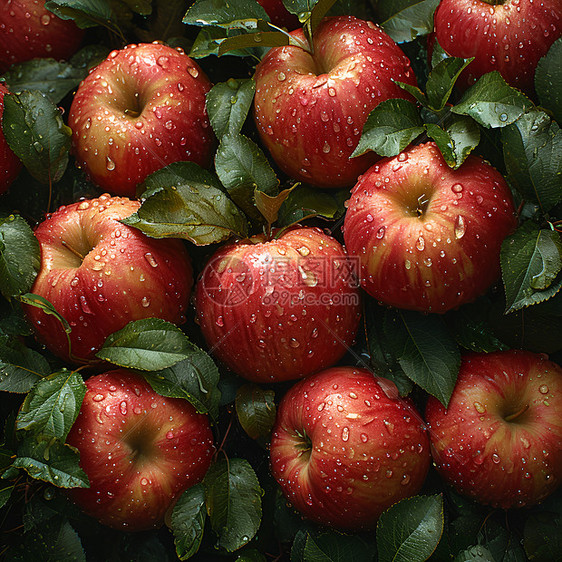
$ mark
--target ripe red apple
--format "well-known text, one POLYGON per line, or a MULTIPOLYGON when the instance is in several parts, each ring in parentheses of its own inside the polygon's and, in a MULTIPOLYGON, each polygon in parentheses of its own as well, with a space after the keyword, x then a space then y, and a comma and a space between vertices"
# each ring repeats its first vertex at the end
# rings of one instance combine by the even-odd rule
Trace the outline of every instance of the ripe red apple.
POLYGON ((353 342, 358 326, 360 314, 360 298, 354 267, 339 242, 318 228, 292 228, 268 240, 263 234, 225 245, 213 255, 203 271, 196 287, 196 310, 202 332, 212 353, 239 375, 256 382, 276 382, 300 378, 332 365, 342 357, 353 342))
POLYGON ((76 26, 73 21, 61 19, 45 8, 45 0, 5 0, 0 11, 0 73, 4 73, 12 64, 19 63, 35 58, 42 58, 67 59, 76 52, 82 42, 84 31, 76 26))
POLYGON ((512 350, 487 354, 469 354, 463 359, 457 382, 447 409, 432 396, 427 403, 426 419, 429 425, 433 458, 442 477, 460 492, 482 503, 501 508, 521 507, 538 503, 554 491, 562 480, 562 368, 542 355, 520 350, 512 350))
POLYGON ((68 122, 73 132, 73 150, 78 162, 88 173, 94 183, 109 193, 135 197, 137 185, 153 172, 175 161, 192 161, 205 167, 211 163, 215 140, 205 107, 205 97, 211 86, 209 80, 197 64, 182 51, 159 43, 128 45, 122 50, 114 51, 83 80, 75 95, 70 109, 68 122))
POLYGON ((122 328, 130 321, 152 317, 157 317, 178 324, 184 321, 192 284, 192 272, 190 260, 182 241, 175 239, 152 239, 140 231, 118 222, 138 210, 140 203, 126 198, 112 197, 106 194, 96 199, 81 201, 59 209, 37 227, 35 233, 41 247, 41 267, 31 291, 47 299, 69 323, 72 329, 70 336, 71 348, 69 353, 66 335, 58 319, 33 306, 26 306, 27 314, 34 328, 37 338, 55 354, 68 361, 79 363, 95 361, 95 354, 110 334, 122 328))
POLYGON ((353 189, 344 224, 345 245, 350 255, 359 257, 361 264, 361 284, 368 293, 383 303, 401 308, 440 313, 453 309, 482 295, 500 275, 500 249, 503 239, 517 226, 511 193, 503 176, 484 160, 472 155, 455 171, 449 167, 434 143, 427 143, 409 149, 396 157, 383 159, 364 174, 353 189))
POLYGON ((294 15, 287 11, 282 1, 283 0, 257 0, 260 5, 264 8, 270 18, 271 22, 276 25, 282 27, 292 30, 300 26, 298 18, 294 15))
POLYGON ((165 398, 155 393, 142 377, 121 368, 86 379, 87 391, 79 414, 67 438, 67 443, 80 451, 80 465, 90 480, 90 488, 75 488, 70 491, 71 497, 79 507, 105 525, 124 530, 137 531, 161 526, 167 511, 172 507, 179 495, 188 488, 201 481, 210 465, 214 451, 213 436, 208 417, 197 413, 194 407, 184 399, 165 398))
MULTIPOLYGON (((344 187, 353 185, 359 175, 367 169, 378 157, 372 152, 353 159, 349 158, 358 143, 364 123, 372 109, 385 99, 409 97, 406 93, 394 83, 394 79, 415 85, 416 80, 408 59, 396 44, 375 24, 350 16, 325 18, 314 33, 312 52, 296 46, 272 48, 258 65, 255 74, 256 88, 254 115, 261 139, 280 168, 293 178, 321 187, 344 187)), ((293 36, 306 45, 303 30, 292 31, 293 36)))
POLYGON ((447 53, 453 56, 464 58, 476 57, 474 61, 467 67, 456 82, 457 86, 464 90, 485 73, 497 70, 509 84, 530 94, 534 93, 534 74, 539 59, 545 55, 556 39, 562 35, 562 3, 558 0, 543 0, 539 2, 530 0, 441 0, 434 16, 434 27, 437 40, 447 53))
MULTIPOLYGON (((20 160, 13 152, 6 141, 0 126, 0 194, 5 193, 11 184, 20 172, 22 165, 20 160)), ((2 123, 2 119, 4 107, 4 95, 10 93, 4 84, 0 82, 0 124, 2 123)))
POLYGON ((336 367, 321 372, 296 383, 284 396, 279 406, 270 447, 271 468, 287 499, 306 517, 322 524, 342 529, 372 528, 381 513, 399 500, 416 494, 424 482, 430 463, 429 440, 421 417, 410 400, 400 398, 395 383, 383 378, 377 378, 367 370, 350 367, 336 367))

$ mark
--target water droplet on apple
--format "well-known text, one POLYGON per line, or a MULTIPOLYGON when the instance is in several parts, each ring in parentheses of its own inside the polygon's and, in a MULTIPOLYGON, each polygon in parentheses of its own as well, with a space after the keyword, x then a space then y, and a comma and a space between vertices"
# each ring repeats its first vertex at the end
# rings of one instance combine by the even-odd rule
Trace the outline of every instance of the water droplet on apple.
POLYGON ((475 401, 473 405, 477 412, 481 414, 487 413, 486 412, 486 407, 482 404, 479 402, 475 401))
POLYGON ((119 409, 122 415, 126 415, 128 410, 126 401, 121 401, 119 407, 119 409))
POLYGON ((547 385, 544 384, 538 387, 540 388, 538 389, 541 394, 547 394, 549 391, 549 389, 547 385))
POLYGON ((454 228, 454 233, 456 238, 459 239, 463 237, 466 231, 466 227, 464 219, 461 215, 458 215, 455 221, 454 228))
POLYGON ((94 402, 99 402, 103 400, 104 400, 105 396, 102 394, 97 394, 92 398, 94 402))

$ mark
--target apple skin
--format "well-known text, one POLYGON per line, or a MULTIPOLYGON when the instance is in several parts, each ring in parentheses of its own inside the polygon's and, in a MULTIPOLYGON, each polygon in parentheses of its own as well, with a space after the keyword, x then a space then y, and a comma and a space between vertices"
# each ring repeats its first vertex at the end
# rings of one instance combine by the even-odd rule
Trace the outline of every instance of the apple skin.
POLYGON ((72 356, 69 352, 66 335, 58 319, 33 306, 26 306, 25 310, 39 340, 56 355, 72 363, 96 362, 95 354, 110 334, 124 327, 128 322, 154 316, 179 325, 184 322, 193 280, 190 258, 181 240, 173 239, 154 239, 133 228, 118 222, 138 210, 140 202, 105 194, 96 199, 80 201, 60 209, 37 226, 35 233, 41 247, 41 268, 30 292, 46 298, 69 323, 72 329, 70 336, 72 356), (73 253, 72 249, 82 255, 83 259, 73 253))
POLYGON ((442 0, 436 10, 434 17, 435 37, 443 49, 452 56, 463 58, 475 57, 456 82, 457 87, 463 90, 470 86, 483 74, 497 70, 509 84, 532 95, 534 91, 534 74, 539 59, 545 55, 554 41, 562 35, 562 3, 558 0, 542 0, 538 3, 531 0, 506 0, 495 4, 481 0, 442 0))
POLYGON ((396 157, 383 159, 368 170, 353 188, 343 228, 345 244, 349 254, 358 257, 361 263, 361 285, 369 294, 384 304, 419 311, 443 313, 483 295, 500 275, 500 247, 505 237, 515 229, 517 222, 511 193, 503 176, 484 160, 472 154, 456 171, 449 167, 434 143, 427 143, 410 148, 396 157))
MULTIPOLYGON (((314 57, 301 47, 287 46, 270 49, 255 69, 256 93, 254 103, 254 117, 261 139, 280 168, 292 178, 320 187, 335 188, 352 186, 356 180, 379 156, 371 152, 356 158, 350 158, 358 142, 368 115, 381 101, 391 98, 411 98, 393 80, 416 85, 416 79, 408 59, 397 45, 375 24, 350 16, 338 16, 324 19, 314 33, 314 57)), ((290 33, 298 40, 306 44, 302 28, 290 33)))
POLYGON ((271 22, 275 25, 292 30, 300 26, 300 22, 296 16, 287 11, 282 1, 283 0, 257 0, 260 5, 264 8, 270 18, 271 22))
POLYGON ((318 228, 296 228, 288 230, 268 241, 263 234, 223 246, 211 257, 197 283, 195 291, 197 318, 206 341, 213 354, 237 374, 251 381, 269 383, 297 379, 332 365, 342 357, 355 338, 360 316, 360 297, 354 269, 340 243, 318 228))
POLYGON ((0 74, 5 72, 12 64, 20 63, 35 58, 53 58, 57 60, 67 59, 77 51, 83 39, 84 31, 76 26, 72 20, 63 20, 50 11, 46 9, 44 0, 7 0, 3 4, 0 14, 0 74))
POLYGON ((425 480, 430 463, 429 439, 422 418, 411 401, 400 397, 394 383, 384 378, 378 378, 365 369, 349 367, 334 367, 311 376, 293 385, 284 396, 279 404, 270 447, 271 469, 285 496, 302 515, 321 524, 341 529, 352 530, 374 527, 380 514, 399 500, 417 494, 425 480))
POLYGON ((447 409, 432 396, 428 401, 425 414, 430 430, 432 454, 440 475, 459 492, 487 505, 503 508, 522 507, 539 503, 555 490, 562 480, 562 368, 542 355, 520 350, 512 350, 485 354, 470 353, 463 359, 457 382, 447 409))
POLYGON ((205 97, 212 85, 198 65, 182 51, 159 43, 129 45, 121 50, 110 53, 107 59, 94 68, 79 86, 70 107, 68 123, 73 132, 72 145, 78 164, 86 170, 91 180, 103 190, 113 194, 135 197, 137 185, 153 172, 175 161, 191 161, 207 168, 211 163, 216 140, 205 108, 205 97))
MULTIPOLYGON (((0 195, 6 192, 19 173, 22 167, 22 163, 9 146, 0 127, 0 195)), ((4 84, 0 83, 0 124, 2 123, 2 119, 4 107, 4 95, 10 93, 4 84)))
POLYGON ((208 417, 198 413, 190 403, 182 399, 163 397, 157 394, 141 376, 123 369, 117 369, 86 379, 87 391, 78 416, 67 438, 67 443, 80 451, 80 465, 90 480, 90 487, 70 489, 70 496, 81 509, 105 525, 122 530, 137 531, 161 526, 166 514, 183 491, 201 481, 209 467, 215 450, 213 436, 208 417))

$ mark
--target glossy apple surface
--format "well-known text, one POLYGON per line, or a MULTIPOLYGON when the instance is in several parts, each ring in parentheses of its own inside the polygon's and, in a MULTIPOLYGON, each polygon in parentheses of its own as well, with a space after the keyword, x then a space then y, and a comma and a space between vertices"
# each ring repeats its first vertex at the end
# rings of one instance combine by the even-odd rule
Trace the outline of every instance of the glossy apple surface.
POLYGON ((182 51, 157 43, 126 46, 123 50, 114 51, 83 80, 75 95, 70 109, 68 123, 73 131, 73 150, 78 162, 101 189, 116 195, 135 196, 137 185, 153 172, 175 161, 191 161, 205 167, 211 163, 215 140, 205 107, 205 96, 211 87, 209 80, 197 64, 182 51))
POLYGON ((79 414, 67 438, 67 443, 79 450, 81 467, 89 478, 90 488, 73 488, 70 493, 76 504, 103 524, 122 530, 137 531, 161 526, 168 511, 183 491, 201 481, 210 465, 214 451, 213 436, 208 417, 197 413, 194 407, 185 400, 159 396, 140 375, 119 368, 86 380, 87 391, 79 414))
POLYGON ((5 0, 0 11, 0 73, 5 72, 12 64, 19 63, 35 58, 53 58, 57 60, 67 59, 77 51, 83 39, 84 31, 79 28, 70 20, 63 20, 50 11, 46 9, 44 0, 5 0))
POLYGON ((41 246, 41 267, 31 291, 47 299, 69 323, 72 330, 70 335, 71 349, 69 354, 67 337, 59 320, 36 307, 27 306, 26 311, 38 339, 55 354, 74 363, 95 362, 95 354, 110 334, 124 327, 128 322, 145 318, 156 317, 178 324, 183 323, 192 285, 192 272, 190 259, 182 242, 176 239, 153 239, 119 221, 137 211, 141 203, 129 199, 103 195, 97 199, 81 201, 59 209, 36 227, 35 234, 41 246))
MULTIPOLYGON (((21 162, 11 149, 8 144, 4 136, 1 127, 0 129, 0 194, 5 193, 20 171, 22 166, 21 162)), ((0 83, 0 124, 2 123, 2 119, 4 108, 4 96, 10 92, 8 90, 3 83, 0 83)))
MULTIPOLYGON (((351 155, 358 143, 365 122, 371 110, 385 99, 409 97, 393 80, 416 85, 416 79, 408 59, 398 46, 375 24, 349 16, 326 18, 314 32, 313 54, 302 48, 295 46, 272 48, 257 66, 255 75, 256 91, 254 106, 254 116, 261 139, 280 168, 292 178, 321 187, 346 187, 354 184, 358 176, 376 160, 377 156, 372 153, 351 159, 351 155)), ((306 46, 303 30, 292 31, 294 37, 306 46)))
POLYGON ((516 228, 515 211, 511 193, 503 176, 484 160, 472 155, 455 171, 447 165, 434 143, 426 143, 407 150, 396 157, 383 159, 364 174, 353 189, 344 224, 344 241, 349 254, 358 257, 361 263, 361 284, 368 293, 383 303, 401 308, 442 313, 473 300, 487 291, 500 275, 500 249, 502 240, 516 228))
POLYGON ((272 473, 281 487, 285 496, 302 515, 319 523, 337 528, 350 530, 373 527, 381 513, 401 499, 417 494, 424 482, 430 463, 429 440, 421 417, 410 400, 400 398, 396 386, 389 380, 376 377, 367 370, 350 367, 335 367, 321 372, 296 383, 284 396, 279 406, 270 447, 272 473))
POLYGON ((360 300, 355 269, 338 241, 317 228, 293 228, 270 240, 261 235, 223 246, 211 258, 205 267, 196 287, 196 301, 197 317, 203 334, 211 352, 239 375, 255 382, 276 382, 300 378, 333 364, 345 354, 355 337, 360 315, 360 300))
POLYGON ((534 75, 538 60, 547 53, 550 47, 562 34, 562 3, 558 0, 501 0, 496 2, 481 0, 442 0, 437 7, 434 18, 435 33, 438 42, 450 55, 462 58, 475 58, 461 75, 456 84, 462 89, 466 89, 485 73, 497 70, 509 84, 530 94, 534 93, 534 75))
POLYGON ((542 355, 520 350, 483 354, 471 354, 464 358, 455 388, 447 409, 432 396, 427 403, 426 417, 430 430, 433 457, 441 477, 458 491, 484 504, 504 508, 529 506, 538 503, 556 490, 562 480, 562 368, 542 355))

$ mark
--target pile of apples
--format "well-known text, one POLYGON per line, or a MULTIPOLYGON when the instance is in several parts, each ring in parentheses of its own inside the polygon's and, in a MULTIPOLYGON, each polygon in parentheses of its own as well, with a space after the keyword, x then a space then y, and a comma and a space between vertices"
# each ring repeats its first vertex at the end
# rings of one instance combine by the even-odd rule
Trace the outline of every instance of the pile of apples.
MULTIPOLYGON (((177 557, 212 556, 201 544, 210 540, 224 554, 243 549, 256 559, 313 559, 295 536, 277 537, 275 554, 260 544, 269 503, 278 502, 311 537, 368 537, 388 557, 384 527, 400 505, 439 501, 437 534, 420 539, 427 546, 401 560, 426 560, 442 547, 443 497, 468 498, 483 509, 524 511, 556 496, 562 477, 562 340, 554 334, 529 344, 523 328, 525 310, 554 299, 562 283, 560 136, 560 82, 549 100, 535 84, 535 69, 561 49, 562 3, 558 0, 447 0, 404 3, 399 13, 382 1, 357 3, 352 14, 346 2, 232 1, 197 0, 181 6, 149 1, 122 24, 112 7, 55 0, 9 0, 0 15, 0 115, 4 112, 0 142, 1 267, 0 384, 3 428, 0 505, 17 522, 14 507, 35 488, 47 499, 56 493, 66 507, 122 533, 173 531, 177 557), (489 137, 505 125, 532 132, 528 116, 539 115, 553 162, 539 146, 532 155, 537 166, 553 168, 548 207, 517 185, 516 160, 532 150, 502 136, 505 164, 489 137), (523 252, 521 238, 540 214, 536 248, 519 278, 521 306, 517 307, 507 270, 523 252), (412 38, 399 40, 400 18, 409 20, 415 7, 428 12, 429 28, 420 31, 401 23, 412 38), (499 303, 522 320, 515 330, 503 329, 490 312, 499 303), (39 82, 71 85, 53 102, 39 82), (176 35, 153 36, 166 20, 176 35), (488 82, 506 89, 497 100, 488 82)), ((19 560, 30 530, 19 544, 12 534, 1 552, 19 560)))

